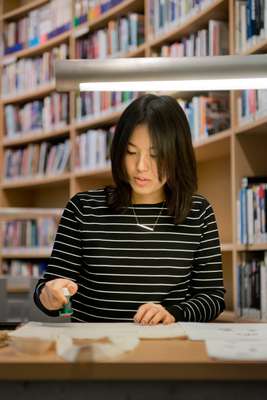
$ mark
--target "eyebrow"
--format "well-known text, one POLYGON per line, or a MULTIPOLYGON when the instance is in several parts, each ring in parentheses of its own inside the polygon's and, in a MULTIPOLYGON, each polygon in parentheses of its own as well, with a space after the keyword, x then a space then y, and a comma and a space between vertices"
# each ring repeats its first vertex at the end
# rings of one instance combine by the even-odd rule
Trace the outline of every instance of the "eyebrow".
MULTIPOLYGON (((139 147, 131 142, 128 142, 128 145, 131 145, 135 147, 139 147)), ((151 146, 150 149, 155 149, 155 147, 153 146, 151 146)))

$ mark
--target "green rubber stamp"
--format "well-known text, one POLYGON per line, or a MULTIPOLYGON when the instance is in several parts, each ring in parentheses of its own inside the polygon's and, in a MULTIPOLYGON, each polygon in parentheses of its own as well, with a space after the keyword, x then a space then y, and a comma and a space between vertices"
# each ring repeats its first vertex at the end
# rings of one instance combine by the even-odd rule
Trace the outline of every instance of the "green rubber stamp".
POLYGON ((71 295, 68 289, 69 288, 63 287, 65 288, 62 288, 63 293, 67 300, 67 303, 65 304, 64 305, 60 311, 59 314, 61 317, 66 317, 66 318, 70 317, 73 313, 72 306, 71 308, 71 303, 70 299, 71 295))

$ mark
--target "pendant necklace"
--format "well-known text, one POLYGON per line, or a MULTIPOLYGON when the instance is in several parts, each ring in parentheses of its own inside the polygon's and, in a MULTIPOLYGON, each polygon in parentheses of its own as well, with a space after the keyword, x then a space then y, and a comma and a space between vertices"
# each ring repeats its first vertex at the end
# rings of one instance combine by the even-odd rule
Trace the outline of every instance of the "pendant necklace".
POLYGON ((141 228, 146 230, 153 231, 157 224, 160 216, 163 210, 164 204, 165 206, 165 201, 164 201, 161 208, 159 213, 153 226, 154 227, 152 227, 139 223, 139 221, 135 211, 135 209, 132 205, 134 215, 135 217, 137 226, 141 227, 141 228))

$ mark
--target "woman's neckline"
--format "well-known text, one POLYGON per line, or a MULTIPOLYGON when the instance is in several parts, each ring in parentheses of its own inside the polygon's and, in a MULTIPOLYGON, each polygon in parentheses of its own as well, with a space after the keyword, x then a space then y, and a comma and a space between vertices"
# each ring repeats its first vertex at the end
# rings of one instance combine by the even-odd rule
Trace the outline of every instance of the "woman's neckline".
POLYGON ((166 202, 165 200, 160 202, 154 203, 132 203, 129 205, 133 207, 146 206, 151 206, 149 207, 158 206, 162 206, 164 202, 165 204, 166 202))

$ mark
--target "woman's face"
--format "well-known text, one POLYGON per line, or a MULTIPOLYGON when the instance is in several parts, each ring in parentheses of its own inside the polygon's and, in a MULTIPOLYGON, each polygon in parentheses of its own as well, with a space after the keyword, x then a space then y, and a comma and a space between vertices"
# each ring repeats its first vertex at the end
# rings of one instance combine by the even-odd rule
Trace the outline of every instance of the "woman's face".
POLYGON ((129 140, 125 160, 125 165, 129 183, 132 189, 132 203, 155 203, 163 201, 165 198, 163 185, 167 182, 165 176, 161 182, 158 177, 157 158, 156 150, 152 145, 148 129, 146 125, 142 124, 137 126, 134 130, 129 140))

